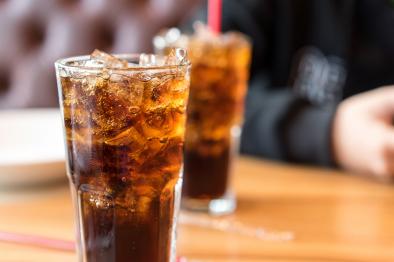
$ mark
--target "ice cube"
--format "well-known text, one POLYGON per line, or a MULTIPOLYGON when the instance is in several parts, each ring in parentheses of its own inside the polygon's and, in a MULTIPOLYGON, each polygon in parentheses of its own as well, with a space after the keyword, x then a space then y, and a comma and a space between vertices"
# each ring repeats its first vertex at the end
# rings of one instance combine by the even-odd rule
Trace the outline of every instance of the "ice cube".
POLYGON ((95 49, 93 53, 91 55, 91 64, 97 66, 111 68, 127 68, 129 63, 125 60, 120 59, 113 56, 97 49, 95 49))
POLYGON ((139 107, 142 102, 144 90, 144 82, 136 78, 130 77, 129 76, 112 73, 110 77, 110 81, 109 84, 108 89, 122 97, 127 100, 130 106, 139 107))
POLYGON ((135 79, 130 77, 112 73, 110 76, 109 80, 104 80, 102 84, 98 85, 97 80, 94 84, 93 96, 89 96, 89 100, 85 103, 91 107, 91 117, 100 131, 110 132, 110 135, 123 129, 138 117, 143 97, 144 83, 135 79))
POLYGON ((168 65, 184 65, 187 61, 187 53, 185 49, 179 48, 172 48, 170 52, 166 58, 165 64, 168 65))
POLYGON ((91 60, 87 60, 83 65, 86 67, 93 68, 103 68, 105 66, 103 61, 101 60, 93 59, 89 59, 91 60))
POLYGON ((114 203, 112 196, 103 188, 98 187, 94 187, 90 185, 82 185, 79 190, 79 193, 83 200, 87 201, 93 208, 98 209, 108 209, 112 207, 113 207, 114 203))
POLYGON ((126 130, 120 133, 114 137, 108 139, 103 142, 108 145, 128 145, 132 144, 133 145, 133 149, 141 149, 143 148, 146 141, 144 136, 139 133, 134 127, 131 127, 126 130))
POLYGON ((158 137, 162 136, 166 134, 172 129, 174 124, 172 116, 167 109, 163 107, 164 108, 157 108, 154 110, 147 111, 145 114, 145 120, 142 124, 142 128, 145 136, 150 137, 158 137))
POLYGON ((145 83, 144 96, 144 108, 147 110, 152 110, 156 108, 160 108, 165 107, 172 102, 171 83, 172 78, 173 80, 173 75, 169 74, 170 75, 156 75, 149 80, 145 83))
POLYGON ((148 151, 147 158, 150 158, 156 155, 163 150, 166 145, 167 141, 166 139, 154 138, 149 138, 145 146, 145 149, 148 151))
POLYGON ((142 53, 139 58, 139 65, 142 66, 152 66, 156 65, 156 56, 152 54, 148 54, 142 53))
POLYGON ((143 82, 147 82, 151 80, 152 79, 152 75, 151 72, 150 72, 146 70, 147 71, 143 70, 146 72, 139 72, 135 74, 135 78, 143 82))

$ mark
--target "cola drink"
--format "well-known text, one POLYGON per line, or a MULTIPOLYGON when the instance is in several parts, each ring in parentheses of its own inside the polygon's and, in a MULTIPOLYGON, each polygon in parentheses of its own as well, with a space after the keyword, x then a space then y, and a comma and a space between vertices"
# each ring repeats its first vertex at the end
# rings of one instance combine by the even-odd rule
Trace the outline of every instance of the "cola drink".
POLYGON ((183 207, 193 210, 203 210, 217 214, 231 213, 235 208, 235 200, 230 187, 232 168, 232 164, 236 154, 242 124, 245 93, 247 89, 251 51, 251 44, 246 36, 238 32, 230 32, 222 34, 216 34, 200 24, 193 35, 183 35, 176 29, 165 30, 155 37, 153 42, 157 53, 167 53, 174 46, 181 46, 187 49, 192 64, 190 94, 188 106, 185 148, 185 155, 184 178, 182 194, 182 201, 183 207))
POLYGON ((97 51, 90 56, 59 60, 56 64, 60 102, 64 118, 67 153, 67 168, 76 211, 80 261, 89 262, 113 261, 118 262, 162 262, 175 261, 175 235, 176 219, 180 198, 182 155, 189 81, 189 63, 183 51, 178 52, 168 56, 157 56, 149 55, 116 57, 97 51))

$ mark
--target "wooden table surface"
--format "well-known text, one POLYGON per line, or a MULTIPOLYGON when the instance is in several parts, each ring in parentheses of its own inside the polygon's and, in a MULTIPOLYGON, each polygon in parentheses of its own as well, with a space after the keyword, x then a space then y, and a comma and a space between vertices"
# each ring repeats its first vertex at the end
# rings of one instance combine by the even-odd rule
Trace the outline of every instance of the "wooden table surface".
MULTIPOLYGON (((386 185, 335 171, 279 164, 250 158, 241 158, 237 164, 234 183, 238 196, 238 210, 226 219, 240 222, 247 226, 264 228, 271 231, 290 231, 294 233, 294 241, 265 241, 249 236, 241 236, 234 233, 223 232, 191 226, 181 225, 178 236, 178 253, 194 261, 238 261, 245 262, 272 261, 276 262, 303 261, 331 262, 336 261, 363 261, 367 262, 394 261, 394 186, 386 185)), ((0 230, 35 234, 69 240, 73 240, 73 218, 70 198, 67 186, 51 186, 53 187, 16 192, 0 191, 0 230)), ((77 261, 75 256, 72 252, 56 251, 5 243, 0 243, 0 261, 38 261, 77 261)))

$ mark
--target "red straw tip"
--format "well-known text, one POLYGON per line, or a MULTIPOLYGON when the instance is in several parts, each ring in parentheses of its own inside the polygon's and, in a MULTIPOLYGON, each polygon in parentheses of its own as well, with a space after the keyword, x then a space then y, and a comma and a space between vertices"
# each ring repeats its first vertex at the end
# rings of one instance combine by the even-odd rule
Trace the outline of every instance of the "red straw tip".
POLYGON ((208 0, 208 24, 211 30, 216 33, 220 33, 221 31, 221 26, 222 6, 222 0, 208 0))

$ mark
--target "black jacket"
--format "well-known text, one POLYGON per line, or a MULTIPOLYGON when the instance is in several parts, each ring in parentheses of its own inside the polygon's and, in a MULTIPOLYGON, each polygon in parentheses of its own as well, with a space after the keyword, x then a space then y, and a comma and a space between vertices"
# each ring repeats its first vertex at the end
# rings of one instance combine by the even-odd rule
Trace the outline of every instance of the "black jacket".
POLYGON ((250 85, 247 98, 245 119, 241 147, 242 152, 281 160, 328 165, 334 165, 331 150, 331 123, 338 103, 349 96, 384 85, 394 84, 394 1, 378 0, 223 0, 223 30, 238 30, 250 36, 254 46, 250 85))

